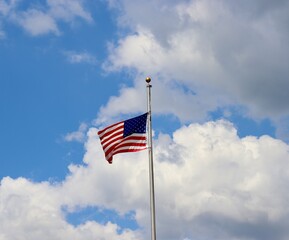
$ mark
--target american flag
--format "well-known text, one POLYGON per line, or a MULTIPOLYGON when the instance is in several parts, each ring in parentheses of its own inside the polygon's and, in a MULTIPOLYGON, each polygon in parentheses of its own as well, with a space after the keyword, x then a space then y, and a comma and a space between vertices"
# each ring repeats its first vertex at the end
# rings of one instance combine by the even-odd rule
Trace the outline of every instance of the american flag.
POLYGON ((105 156, 106 160, 110 163, 112 163, 113 155, 120 153, 131 152, 135 152, 143 150, 147 148, 146 141, 146 128, 148 112, 144 114, 124 121, 122 121, 109 126, 98 132, 101 143, 105 156))

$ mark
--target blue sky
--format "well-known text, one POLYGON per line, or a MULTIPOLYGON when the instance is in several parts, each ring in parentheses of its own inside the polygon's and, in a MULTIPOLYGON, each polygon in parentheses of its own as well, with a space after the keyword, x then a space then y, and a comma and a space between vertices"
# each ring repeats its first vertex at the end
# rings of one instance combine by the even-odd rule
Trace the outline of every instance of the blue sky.
POLYGON ((1 176, 25 176, 42 180, 51 177, 58 177, 63 178, 66 172, 67 164, 74 161, 81 162, 81 156, 78 152, 82 150, 80 146, 70 146, 64 143, 63 136, 77 128, 81 122, 89 122, 96 116, 97 110, 106 100, 110 96, 106 93, 117 93, 117 86, 119 82, 114 80, 114 76, 105 75, 101 69, 101 62, 105 60, 107 40, 113 41, 116 34, 112 16, 103 14, 107 11, 107 7, 103 2, 89 6, 94 8, 95 23, 86 24, 80 19, 75 21, 77 26, 73 29, 63 24, 62 32, 59 37, 49 33, 34 37, 17 26, 5 21, 5 38, 1 40, 1 110, 2 114, 1 121, 1 128, 2 132, 1 145, 6 147, 1 151, 1 159, 5 164, 1 171, 1 176), (92 62, 71 63, 69 59, 73 54, 88 55, 92 62), (15 138, 21 143, 18 150, 14 152, 13 147, 15 138), (43 160, 43 152, 47 153, 43 160), (95 111, 90 107, 94 105, 95 111), (60 164, 57 168, 54 164, 60 164))
POLYGON ((73 0, 0 0, 0 181, 0 239, 9 240, 21 236, 25 239, 99 239, 148 239, 150 232, 149 224, 148 169, 146 152, 117 155, 112 165, 106 164, 97 135, 97 130, 113 122, 146 112, 145 77, 152 77, 152 92, 157 218, 157 234, 159 239, 199 240, 204 239, 287 239, 289 235, 287 223, 289 216, 288 206, 289 166, 289 121, 288 38, 289 1, 244 1, 240 2, 200 0, 181 1, 73 0), (267 237, 261 232, 266 229, 267 237))

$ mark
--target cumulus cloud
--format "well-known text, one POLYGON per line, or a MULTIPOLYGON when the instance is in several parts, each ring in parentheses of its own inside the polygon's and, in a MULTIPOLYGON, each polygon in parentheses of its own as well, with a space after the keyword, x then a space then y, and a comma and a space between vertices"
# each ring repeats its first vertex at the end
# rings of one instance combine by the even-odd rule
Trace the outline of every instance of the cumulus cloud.
MULTIPOLYGON (((176 131, 172 137, 162 134, 155 140, 155 173, 158 231, 160 239, 181 239, 186 237, 194 239, 266 239, 262 230, 269 234, 267 239, 285 239, 288 234, 286 227, 282 222, 288 218, 288 195, 286 189, 288 185, 288 145, 281 141, 268 136, 239 138, 236 129, 228 122, 220 121, 206 123, 202 125, 192 124, 176 131), (282 230, 279 234, 275 232, 276 228, 282 230)), ((72 207, 74 199, 83 205, 96 203, 102 206, 115 209, 121 213, 132 210, 136 211, 136 219, 142 228, 149 226, 148 185, 148 170, 147 153, 120 155, 116 157, 113 165, 106 164, 98 141, 96 130, 91 129, 89 133, 89 140, 86 145, 87 151, 84 161, 91 167, 87 168, 71 166, 72 175, 66 180, 64 187, 70 192, 67 204, 72 207), (87 186, 75 192, 75 187, 80 180, 87 186), (103 162, 95 162, 96 158, 103 159, 103 162)))
MULTIPOLYGON (((122 11, 119 21, 122 26, 128 26, 132 29, 132 33, 125 36, 111 49, 110 58, 105 66, 107 70, 116 71, 130 68, 140 74, 149 74, 154 77, 163 90, 169 88, 171 93, 177 84, 184 89, 183 93, 178 95, 179 98, 190 98, 190 104, 178 105, 179 112, 174 106, 171 110, 166 109, 168 104, 163 98, 166 92, 157 92, 158 100, 163 103, 157 110, 161 112, 170 112, 178 116, 182 120, 186 120, 187 112, 192 112, 190 108, 201 109, 199 118, 203 118, 209 112, 220 108, 234 105, 245 107, 248 115, 255 118, 266 117, 276 119, 288 115, 289 110, 287 90, 289 86, 288 76, 289 50, 287 43, 289 38, 288 23, 289 1, 281 1, 270 3, 266 1, 243 1, 239 3, 228 1, 193 0, 195 1, 123 1, 121 5, 110 5, 120 7, 122 11)), ((118 97, 120 102, 126 99, 124 88, 118 97)), ((136 78, 134 90, 140 94, 140 89, 136 78)), ((110 102, 105 107, 108 113, 111 106, 110 102)), ((188 119, 197 120, 193 114, 188 119)), ((131 101, 126 103, 130 105, 135 101, 131 101)))
POLYGON ((0 193, 0 210, 1 214, 0 219, 0 238, 4 240, 20 239, 31 240, 42 239, 46 240, 57 239, 73 239, 77 240, 86 239, 126 239, 137 240, 136 234, 129 230, 125 230, 120 235, 118 226, 109 222, 103 225, 90 221, 84 223, 77 226, 73 226, 67 222, 61 207, 63 203, 61 200, 61 191, 58 187, 45 182, 41 183, 34 183, 24 178, 12 179, 7 177, 1 180, 0 193))
POLYGON ((64 136, 64 140, 69 142, 73 141, 82 142, 85 140, 86 136, 86 132, 88 127, 87 124, 83 123, 81 125, 80 123, 79 129, 77 131, 69 133, 64 136))
POLYGON ((58 35, 61 33, 58 26, 58 21, 63 21, 67 23, 73 23, 77 18, 85 20, 87 22, 93 22, 92 18, 89 12, 85 10, 84 5, 85 1, 79 0, 47 0, 45 5, 38 4, 38 5, 33 4, 24 9, 19 9, 20 1, 15 0, 6 2, 2 0, 0 3, 0 12, 4 16, 4 20, 12 22, 17 24, 24 28, 27 32, 33 36, 48 34, 50 33, 58 35))
MULTIPOLYGON (((286 143, 268 136, 258 138, 251 136, 240 138, 232 123, 224 121, 219 121, 183 126, 172 135, 160 134, 155 140, 155 178, 157 217, 157 229, 158 239, 234 239, 238 240, 251 239, 257 240, 270 239, 282 240, 288 238, 289 195, 287 189, 289 185, 289 147, 286 143)), ((91 128, 88 133, 88 139, 86 143, 86 153, 83 160, 86 165, 69 165, 70 173, 62 183, 35 183, 24 178, 12 179, 7 177, 2 179, 0 189, 0 230, 2 239, 17 239, 16 236, 22 236, 22 239, 39 239, 39 237, 50 239, 97 239, 101 236, 105 239, 149 239, 149 200, 147 151, 117 155, 112 166, 105 161, 97 135, 97 129, 91 128), (74 227, 66 221, 64 208, 71 212, 85 206, 97 206, 107 209, 113 209, 121 215, 131 211, 135 211, 135 219, 142 230, 123 230, 120 234, 118 225, 110 223, 103 225, 93 221, 84 222, 74 227)))

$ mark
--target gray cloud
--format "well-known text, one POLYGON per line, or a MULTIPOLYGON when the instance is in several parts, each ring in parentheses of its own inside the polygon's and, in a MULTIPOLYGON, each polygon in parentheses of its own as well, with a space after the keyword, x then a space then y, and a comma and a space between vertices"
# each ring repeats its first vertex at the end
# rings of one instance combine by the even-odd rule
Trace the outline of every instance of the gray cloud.
MULTIPOLYGON (((168 110, 165 104, 156 108, 157 112, 161 113, 165 112, 174 114, 183 120, 197 120, 205 117, 208 112, 227 106, 242 106, 248 110, 247 115, 256 118, 268 117, 275 120, 288 115, 289 110, 287 90, 289 86, 288 76, 289 54, 288 39, 289 41, 288 21, 289 1, 244 1, 240 2, 225 1, 195 0, 197 1, 137 1, 133 3, 129 1, 123 1, 122 12, 120 19, 121 24, 126 24, 135 32, 120 40, 111 50, 111 54, 105 69, 112 70, 133 69, 144 76, 148 73, 158 81, 157 85, 161 85, 161 89, 170 89, 175 92, 173 82, 181 85, 189 91, 177 94, 177 97, 191 99, 189 104, 181 104, 168 110), (203 109, 198 117, 188 113, 197 108, 203 109), (150 9, 150 11, 138 11, 136 5, 140 9, 150 9)), ((165 92, 158 91, 158 102, 164 102, 165 92)), ((140 93, 139 84, 135 84, 135 90, 140 93)), ((106 112, 110 112, 110 102, 105 108, 106 112)), ((123 96, 121 92, 118 101, 122 100, 123 96)))

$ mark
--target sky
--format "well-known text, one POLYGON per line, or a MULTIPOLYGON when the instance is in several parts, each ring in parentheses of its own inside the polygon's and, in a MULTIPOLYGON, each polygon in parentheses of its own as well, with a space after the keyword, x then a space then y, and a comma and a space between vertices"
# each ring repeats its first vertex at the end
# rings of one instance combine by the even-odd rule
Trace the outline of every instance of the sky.
POLYGON ((219 0, 93 0, 0 0, 0 240, 62 240, 66 239, 77 240, 145 240, 150 238, 149 188, 148 157, 147 151, 116 155, 112 164, 106 163, 97 132, 109 124, 141 114, 146 111, 146 76, 152 77, 152 108, 157 240, 287 240, 289 236, 289 93, 289 1, 245 0, 241 1, 219 0))

